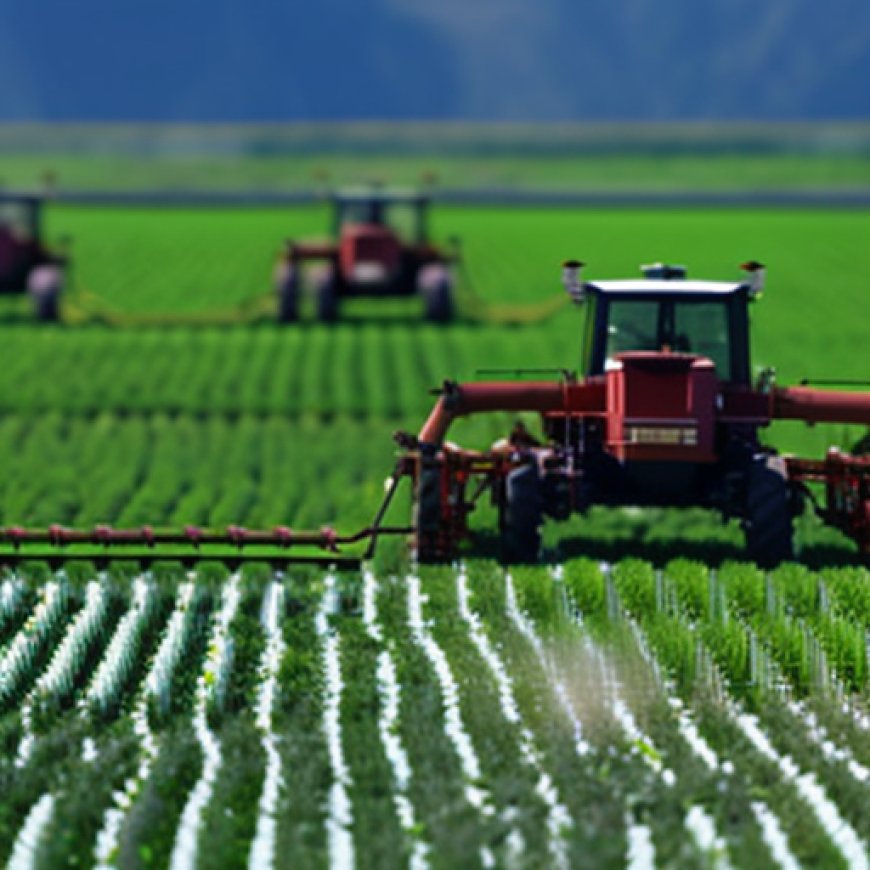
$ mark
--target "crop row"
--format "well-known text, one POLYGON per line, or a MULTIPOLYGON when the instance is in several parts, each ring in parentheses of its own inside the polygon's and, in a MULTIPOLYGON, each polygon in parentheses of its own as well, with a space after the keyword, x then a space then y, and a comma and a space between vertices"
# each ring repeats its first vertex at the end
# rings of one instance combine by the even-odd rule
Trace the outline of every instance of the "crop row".
POLYGON ((284 238, 303 232, 323 236, 327 226, 327 216, 321 208, 278 209, 177 209, 57 207, 49 211, 49 231, 53 236, 66 235, 72 238, 75 261, 74 287, 78 290, 97 296, 114 310, 138 312, 187 312, 205 308, 224 307, 270 291, 273 264, 284 238))
POLYGON ((0 483, 0 514, 5 522, 92 524, 106 521, 122 525, 236 524, 313 526, 340 521, 344 529, 370 520, 382 496, 382 481, 392 470, 393 452, 390 426, 350 421, 325 433, 313 421, 294 424, 284 419, 244 417, 234 422, 218 417, 200 421, 187 417, 120 418, 106 415, 93 423, 50 415, 37 420, 7 418, 0 426, 5 450, 17 456, 0 483))
MULTIPOLYGON (((394 427, 385 421, 340 418, 324 429, 315 417, 294 421, 275 416, 207 417, 149 415, 124 417, 106 413, 92 420, 49 413, 41 417, 13 416, 0 420, 0 456, 12 457, 0 482, 0 524, 53 524, 89 525, 106 522, 122 525, 243 524, 253 527, 286 524, 301 527, 335 523, 346 529, 369 523, 383 497, 383 482, 395 466, 394 427)), ((502 433, 507 421, 489 418, 471 429, 486 445, 502 433)))
MULTIPOLYGON (((216 568, 191 576, 165 569, 155 576, 89 575, 83 568, 70 576, 10 578, 4 589, 4 624, 19 624, 0 649, 0 674, 18 667, 21 704, 8 699, 0 712, 0 860, 43 867, 64 865, 217 867, 358 866, 642 866, 652 860, 662 865, 776 867, 791 861, 829 867, 867 867, 870 824, 862 794, 867 773, 868 680, 846 682, 829 662, 827 680, 760 683, 751 693, 718 625, 748 639, 771 613, 809 621, 838 618, 866 633, 866 606, 852 593, 868 580, 866 572, 831 571, 811 578, 816 591, 809 609, 756 596, 788 580, 789 569, 766 580, 748 566, 731 565, 712 576, 694 563, 674 562, 660 573, 635 560, 610 567, 579 560, 556 572, 527 568, 508 574, 490 562, 424 570, 419 576, 327 575, 300 569, 285 577, 256 568, 229 577, 216 568), (36 631, 43 654, 27 668, 9 654, 36 631), (693 638, 692 670, 676 639, 693 638), (59 610, 44 607, 57 594, 66 604, 59 610), (42 703, 47 691, 59 693, 53 707, 42 703)), ((777 664, 772 640, 757 641, 777 664)))
MULTIPOLYGON (((242 415, 238 417, 149 414, 122 415, 106 413, 90 418, 49 413, 40 416, 10 415, 0 420, 0 458, 7 458, 0 483, 0 525, 46 526, 55 523, 79 527, 107 523, 119 526, 243 525, 252 528, 280 525, 313 529, 327 524, 349 533, 370 523, 384 496, 383 483, 395 465, 393 433, 402 421, 337 417, 324 427, 317 418, 242 415)), ((601 508, 565 523, 548 524, 544 529, 546 549, 555 559, 587 554, 613 560, 628 552, 661 561, 678 554, 711 561, 740 557, 743 537, 736 522, 723 524, 711 512, 681 510, 632 512, 601 508)), ((852 545, 808 515, 798 524, 805 558, 815 565, 856 558, 852 545)), ((492 415, 458 422, 456 438, 468 446, 485 447, 504 434, 512 423, 508 416, 492 415)), ((483 547, 498 546, 492 537, 498 524, 494 512, 483 500, 472 519, 483 547)), ((389 522, 404 526, 410 515, 407 482, 388 517, 389 522)))
POLYGON ((481 368, 574 367, 579 359, 579 314, 568 311, 550 330, 534 325, 527 332, 461 324, 448 330, 422 324, 340 324, 330 329, 316 324, 304 330, 284 330, 270 325, 251 329, 181 328, 174 329, 51 331, 22 327, 5 335, 5 363, 0 372, 0 406, 4 411, 96 414, 109 411, 211 414, 266 413, 362 416, 420 421, 435 402, 429 391, 447 379, 469 380, 481 368))

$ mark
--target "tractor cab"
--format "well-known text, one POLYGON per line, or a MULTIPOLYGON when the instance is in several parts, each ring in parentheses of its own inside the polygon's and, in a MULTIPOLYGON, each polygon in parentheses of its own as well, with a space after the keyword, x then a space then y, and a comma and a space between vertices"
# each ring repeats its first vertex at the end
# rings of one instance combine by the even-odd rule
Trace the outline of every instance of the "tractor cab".
POLYGON ((690 354, 712 360, 719 381, 748 385, 751 377, 748 330, 748 302, 755 294, 751 282, 694 281, 687 279, 684 267, 657 265, 644 268, 644 278, 580 283, 575 277, 573 298, 584 303, 587 309, 583 346, 582 371, 587 376, 602 375, 614 367, 619 355, 632 352, 690 354))
POLYGON ((40 199, 22 195, 5 195, 0 198, 0 292, 13 293, 23 291, 27 284, 27 277, 32 267, 38 263, 44 255, 40 242, 40 199))
POLYGON ((41 212, 43 203, 40 197, 27 194, 14 194, 2 193, 0 197, 0 294, 8 295, 29 293, 33 301, 35 314, 38 320, 51 321, 58 319, 58 298, 63 282, 63 271, 66 261, 65 257, 48 249, 42 242, 41 212))
POLYGON ((403 254, 409 247, 425 244, 425 216, 428 200, 421 195, 380 191, 338 194, 334 199, 334 230, 339 246, 338 259, 341 273, 347 284, 361 287, 381 285, 397 280, 399 275, 407 266, 403 254))
POLYGON ((275 273, 275 285, 278 298, 278 318, 283 323, 298 319, 300 290, 305 267, 317 261, 321 267, 312 270, 316 317, 323 321, 332 321, 338 318, 340 300, 352 297, 421 297, 425 320, 444 323, 452 319, 454 310, 452 265, 458 258, 457 250, 437 246, 429 240, 427 221, 430 199, 429 194, 410 191, 377 188, 346 190, 332 194, 332 238, 325 242, 287 241, 275 273))
POLYGON ((402 192, 382 190, 368 191, 352 191, 339 192, 333 196, 333 234, 337 239, 349 228, 357 228, 361 226, 385 228, 409 244, 425 244, 427 237, 428 196, 413 192, 402 192))

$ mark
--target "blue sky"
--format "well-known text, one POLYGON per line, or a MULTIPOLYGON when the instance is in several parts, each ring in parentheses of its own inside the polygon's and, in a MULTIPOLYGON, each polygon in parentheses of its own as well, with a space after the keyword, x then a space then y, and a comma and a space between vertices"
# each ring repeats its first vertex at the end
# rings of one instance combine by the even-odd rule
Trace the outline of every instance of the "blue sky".
POLYGON ((608 4, 583 0, 320 0, 316 4, 268 0, 79 0, 0 0, 0 119, 250 121, 360 118, 443 118, 485 120, 623 120, 868 118, 870 109, 870 5, 864 0, 829 0, 824 4, 802 0, 616 0, 608 4))

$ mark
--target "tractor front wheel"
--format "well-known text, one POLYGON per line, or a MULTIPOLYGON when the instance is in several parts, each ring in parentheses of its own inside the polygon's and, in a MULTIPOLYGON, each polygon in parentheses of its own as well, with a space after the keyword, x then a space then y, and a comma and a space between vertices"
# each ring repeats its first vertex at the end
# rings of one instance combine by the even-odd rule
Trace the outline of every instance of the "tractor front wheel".
POLYGON ((424 304, 424 317, 428 322, 441 323, 448 323, 454 318, 453 284, 449 270, 442 264, 431 264, 420 269, 417 281, 417 288, 424 304))
POLYGON ((747 556, 762 567, 771 568, 794 557, 793 538, 792 501, 784 462, 780 457, 763 455, 754 457, 748 469, 746 507, 744 522, 747 556))
POLYGON ((45 323, 56 322, 60 319, 60 298, 62 289, 64 285, 64 273, 62 267, 56 264, 42 264, 32 269, 27 278, 27 289, 32 301, 34 315, 37 321, 45 323))
POLYGON ((338 317, 338 295, 336 277, 331 273, 324 276, 317 284, 315 306, 317 319, 322 322, 335 322, 338 317))
POLYGON ((453 308, 452 287, 448 279, 444 279, 433 287, 425 289, 425 319, 430 322, 437 323, 449 323, 453 318, 453 308))
POLYGON ((541 527, 543 516, 542 484, 537 464, 528 464, 512 470, 507 476, 505 483, 505 500, 502 516, 502 550, 505 561, 509 563, 532 563, 538 560, 541 547, 541 527))
POLYGON ((278 302, 277 318, 279 323, 288 323, 295 322, 299 315, 299 303, 300 289, 299 276, 296 269, 290 268, 278 282, 276 287, 278 302))
POLYGON ((59 303, 60 295, 59 289, 52 292, 44 292, 34 296, 33 301, 35 318, 38 322, 47 323, 53 323, 59 321, 60 317, 60 307, 59 303))

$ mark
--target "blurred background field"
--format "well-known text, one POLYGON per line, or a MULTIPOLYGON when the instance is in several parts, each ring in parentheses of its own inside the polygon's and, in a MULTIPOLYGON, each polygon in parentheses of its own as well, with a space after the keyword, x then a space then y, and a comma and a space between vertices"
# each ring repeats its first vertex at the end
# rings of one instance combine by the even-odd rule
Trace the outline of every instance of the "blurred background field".
POLYGON ((753 122, 495 123, 402 121, 263 124, 191 124, 0 123, 0 180, 4 185, 32 187, 47 183, 61 190, 261 190, 277 192, 373 181, 417 185, 423 178, 444 188, 541 188, 559 190, 755 190, 817 188, 845 190, 870 187, 870 125, 866 122, 753 122))

